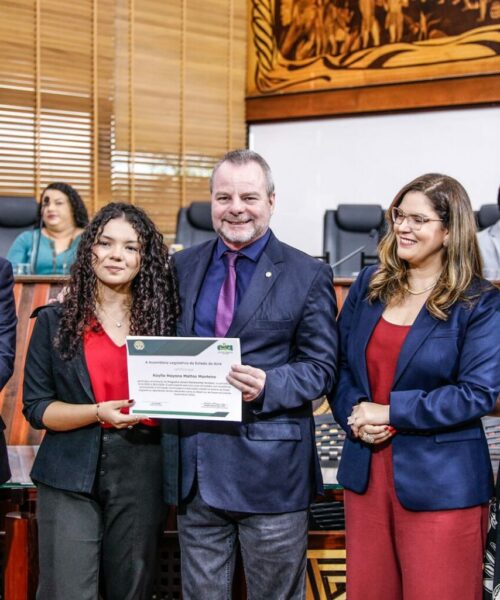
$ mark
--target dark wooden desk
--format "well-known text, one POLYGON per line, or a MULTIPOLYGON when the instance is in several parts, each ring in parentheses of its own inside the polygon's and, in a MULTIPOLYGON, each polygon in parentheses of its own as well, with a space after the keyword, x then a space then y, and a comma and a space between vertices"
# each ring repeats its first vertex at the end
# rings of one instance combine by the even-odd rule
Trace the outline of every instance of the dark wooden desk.
POLYGON ((16 276, 15 281, 14 293, 18 318, 15 369, 13 375, 0 394, 0 411, 6 425, 6 439, 8 445, 39 445, 43 433, 32 429, 23 417, 22 410, 22 388, 25 357, 34 322, 30 317, 34 309, 48 303, 50 299, 55 298, 62 288, 65 278, 57 276, 38 277, 30 276, 16 276))

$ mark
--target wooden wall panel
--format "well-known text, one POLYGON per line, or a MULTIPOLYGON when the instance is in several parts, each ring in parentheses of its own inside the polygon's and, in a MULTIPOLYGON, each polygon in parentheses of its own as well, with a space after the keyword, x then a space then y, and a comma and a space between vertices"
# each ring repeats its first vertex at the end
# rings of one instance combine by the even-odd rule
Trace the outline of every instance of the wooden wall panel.
POLYGON ((454 107, 478 105, 497 104, 500 97, 500 75, 486 75, 468 78, 402 84, 395 86, 375 86, 368 88, 349 89, 280 95, 265 97, 247 98, 246 103, 247 119, 248 123, 254 123, 302 118, 314 118, 332 116, 341 116, 377 112, 454 107))
POLYGON ((34 323, 30 316, 35 308, 48 303, 49 299, 56 297, 62 286, 62 279, 58 277, 36 278, 27 276, 17 278, 14 290, 18 318, 15 366, 13 375, 0 394, 0 412, 6 424, 6 437, 8 445, 38 445, 41 439, 42 432, 33 430, 24 418, 22 411, 22 387, 25 358, 34 323))

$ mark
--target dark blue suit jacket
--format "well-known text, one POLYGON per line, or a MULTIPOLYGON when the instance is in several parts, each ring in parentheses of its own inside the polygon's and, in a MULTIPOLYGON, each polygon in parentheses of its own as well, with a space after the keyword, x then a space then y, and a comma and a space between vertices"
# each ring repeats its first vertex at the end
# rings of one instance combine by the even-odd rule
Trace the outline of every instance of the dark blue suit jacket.
MULTIPOLYGON (((226 337, 240 337, 243 363, 265 370, 267 378, 263 398, 251 403, 243 403, 243 423, 185 421, 181 423, 181 454, 182 498, 189 494, 196 476, 202 497, 212 507, 234 511, 256 513, 278 513, 299 510, 307 507, 314 492, 322 491, 322 479, 315 447, 312 402, 330 390, 334 384, 336 369, 337 336, 335 319, 336 311, 330 267, 280 242, 272 234, 258 262, 252 280, 236 312, 226 337)), ((210 241, 175 254, 182 309, 178 330, 178 336, 194 336, 194 308, 216 241, 210 241)))
MULTIPOLYGON (((16 326, 17 322, 14 297, 13 292, 13 283, 12 265, 6 260, 0 257, 0 390, 3 388, 13 373, 16 341, 16 326)), ((5 428, 4 422, 0 416, 0 483, 7 481, 10 477, 10 472, 6 448, 5 439, 3 432, 5 428)))
MULTIPOLYGON (((494 408, 500 385, 500 291, 482 281, 473 286, 482 293, 472 307, 459 303, 453 306, 446 322, 433 318, 424 306, 413 324, 401 350, 390 399, 390 422, 399 431, 392 441, 395 489, 402 505, 412 510, 435 510, 467 507, 487 502, 493 492, 491 467, 487 444, 480 419, 494 408)), ((330 401, 336 418, 349 435, 345 443, 338 474, 339 482, 346 488, 361 493, 365 491, 369 477, 371 453, 370 447, 349 437, 351 433, 347 421, 354 405, 371 397, 365 354, 370 337, 385 307, 379 301, 370 305, 366 299, 368 283, 376 267, 371 267, 362 271, 350 291, 339 320, 342 355, 338 386, 330 401)))

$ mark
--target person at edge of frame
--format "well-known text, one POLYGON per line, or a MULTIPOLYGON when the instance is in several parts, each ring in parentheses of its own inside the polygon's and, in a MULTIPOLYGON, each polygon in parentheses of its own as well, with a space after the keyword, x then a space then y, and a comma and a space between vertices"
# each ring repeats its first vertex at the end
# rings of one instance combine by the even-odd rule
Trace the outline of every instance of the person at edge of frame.
MULTIPOLYGON (((14 368, 14 364, 16 344, 16 329, 17 321, 13 289, 14 285, 12 266, 6 259, 0 257, 0 391, 2 390, 12 375, 14 368)), ((5 436, 4 432, 5 428, 5 424, 0 415, 0 483, 4 483, 10 479, 11 475, 8 458, 5 436)))

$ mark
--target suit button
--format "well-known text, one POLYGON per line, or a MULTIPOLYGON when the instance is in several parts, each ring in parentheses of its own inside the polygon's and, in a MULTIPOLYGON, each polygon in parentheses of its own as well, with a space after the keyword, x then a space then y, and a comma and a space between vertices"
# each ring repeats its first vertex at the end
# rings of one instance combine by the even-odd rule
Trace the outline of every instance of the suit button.
POLYGON ((105 470, 100 470, 100 475, 105 475, 106 471, 105 473, 105 470))

